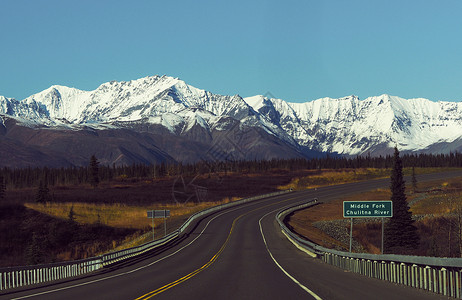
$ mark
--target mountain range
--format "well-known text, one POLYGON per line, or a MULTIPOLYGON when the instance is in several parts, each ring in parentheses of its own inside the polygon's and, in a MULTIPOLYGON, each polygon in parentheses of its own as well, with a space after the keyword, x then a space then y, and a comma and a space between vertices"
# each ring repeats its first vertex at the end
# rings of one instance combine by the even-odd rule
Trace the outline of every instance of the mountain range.
POLYGON ((102 164, 117 165, 140 163, 215 161, 242 159, 261 159, 323 156, 327 153, 350 156, 389 154, 394 146, 405 152, 446 153, 462 150, 462 103, 450 102, 435 102, 425 99, 405 99, 385 94, 361 100, 355 95, 338 99, 325 98, 303 103, 293 103, 260 95, 244 98, 238 95, 230 96, 217 95, 194 87, 177 78, 166 76, 153 76, 130 81, 112 81, 101 85, 92 92, 56 85, 20 101, 0 95, 0 165, 9 167, 86 165, 91 155, 95 154, 102 164))

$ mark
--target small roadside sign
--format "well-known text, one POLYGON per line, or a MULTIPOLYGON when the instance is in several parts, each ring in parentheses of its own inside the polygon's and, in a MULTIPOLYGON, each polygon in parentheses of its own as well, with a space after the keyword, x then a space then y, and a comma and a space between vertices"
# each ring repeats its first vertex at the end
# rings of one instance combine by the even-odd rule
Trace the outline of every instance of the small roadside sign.
POLYGON ((170 217, 170 210, 149 210, 151 211, 147 211, 147 217, 150 218, 165 218, 170 217))
POLYGON ((167 231, 166 222, 166 218, 170 217, 170 210, 150 210, 148 211, 147 212, 147 218, 151 218, 152 220, 153 239, 154 241, 154 219, 157 218, 164 218, 164 235, 166 235, 167 231))

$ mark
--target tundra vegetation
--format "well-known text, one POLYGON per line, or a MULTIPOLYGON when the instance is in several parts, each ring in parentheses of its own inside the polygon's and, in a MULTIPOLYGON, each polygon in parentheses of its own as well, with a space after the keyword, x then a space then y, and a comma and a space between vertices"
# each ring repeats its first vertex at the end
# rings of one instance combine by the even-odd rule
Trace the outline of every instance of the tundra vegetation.
MULTIPOLYGON (((420 182, 416 191, 412 192, 412 182, 407 182, 406 195, 407 204, 412 212, 413 224, 416 228, 416 233, 420 238, 420 242, 416 248, 410 247, 404 247, 394 250, 394 253, 414 255, 444 257, 462 257, 462 177, 457 177, 449 180, 440 180, 429 182, 420 182)), ((343 218, 342 209, 343 201, 356 201, 360 200, 371 201, 390 200, 392 193, 389 189, 379 189, 372 191, 351 195, 345 197, 329 203, 318 205, 312 208, 296 212, 291 216, 288 223, 295 231, 313 241, 326 247, 335 248, 339 250, 348 251, 349 247, 349 238, 350 220, 343 218)), ((364 252, 376 254, 380 254, 381 240, 381 220, 377 218, 354 219, 353 238, 356 243, 355 252, 364 252)), ((420 172, 416 168, 416 173, 420 172)))
MULTIPOLYGON (((302 189, 389 176, 393 158, 388 156, 380 158, 324 158, 309 160, 302 159, 240 162, 229 162, 213 165, 203 162, 190 165, 175 164, 116 166, 104 166, 93 162, 86 167, 73 167, 56 169, 42 168, 11 169, 0 168, 0 216, 0 266, 9 266, 51 262, 89 257, 113 250, 140 244, 151 239, 151 221, 146 216, 146 210, 159 209, 169 209, 172 217, 167 220, 167 232, 176 229, 193 213, 208 207, 242 198, 289 188, 302 189), (203 190, 201 197, 197 192, 198 187, 203 190), (181 194, 189 196, 185 198, 173 196, 181 194)), ((404 174, 411 174, 414 165, 416 174, 442 171, 462 166, 462 155, 452 154, 445 156, 403 156, 404 174)), ((423 230, 421 224, 426 224, 432 228, 443 230, 441 223, 451 227, 451 255, 460 255, 458 236, 462 236, 462 220, 457 224, 457 216, 431 222, 424 219, 415 223, 419 231, 423 230)), ((414 215, 423 210, 431 197, 418 198, 426 194, 424 185, 419 183, 419 190, 414 194, 408 195, 408 201, 420 200, 411 206, 414 215)), ((459 199, 454 193, 450 205, 443 199, 444 204, 451 216, 462 210, 459 206, 459 199)), ((435 253, 441 250, 436 246, 440 236, 435 236, 435 242, 423 239, 420 248, 430 243, 435 253)), ((155 236, 163 236, 163 222, 160 218, 155 225, 155 236)), ((443 191, 447 194, 454 183, 448 182, 443 191)), ((329 218, 328 211, 318 213, 318 217, 329 218)), ((376 244, 372 239, 368 244, 373 252, 376 244)), ((340 246, 341 242, 330 238, 331 243, 340 246)), ((355 225, 356 239, 359 230, 366 231, 355 225)))

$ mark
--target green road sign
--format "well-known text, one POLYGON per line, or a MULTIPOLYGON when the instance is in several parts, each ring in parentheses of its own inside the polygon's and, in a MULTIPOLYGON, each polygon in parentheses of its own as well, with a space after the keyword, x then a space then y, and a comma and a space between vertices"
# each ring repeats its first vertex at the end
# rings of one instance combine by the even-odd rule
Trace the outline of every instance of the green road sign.
POLYGON ((393 217, 392 206, 392 201, 343 201, 343 218, 353 218, 376 217, 393 217))

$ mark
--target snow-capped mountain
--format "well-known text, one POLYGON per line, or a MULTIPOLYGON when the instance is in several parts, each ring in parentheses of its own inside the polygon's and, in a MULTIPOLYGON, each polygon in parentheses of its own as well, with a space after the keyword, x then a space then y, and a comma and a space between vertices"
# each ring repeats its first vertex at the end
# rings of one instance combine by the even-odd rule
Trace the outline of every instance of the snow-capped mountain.
POLYGON ((278 132, 279 128, 261 118, 239 95, 231 96, 220 96, 188 85, 179 79, 166 76, 153 76, 127 82, 111 82, 103 84, 93 91, 84 91, 63 86, 53 86, 22 101, 18 101, 4 97, 0 98, 0 114, 8 115, 28 124, 34 123, 38 126, 42 125, 75 128, 82 126, 89 126, 95 128, 107 128, 112 126, 116 123, 120 126, 125 122, 144 122, 163 125, 173 133, 184 133, 197 124, 208 130, 213 128, 218 130, 224 125, 220 121, 224 117, 230 117, 243 123, 257 124, 270 132, 275 131, 282 136, 284 132, 278 132))
POLYGON ((336 152, 341 154, 358 155, 374 151, 385 146, 390 148, 397 145, 400 150, 417 151, 422 151, 437 143, 451 143, 461 138, 462 134, 462 103, 446 102, 435 102, 425 99, 404 99, 386 94, 361 100, 354 96, 337 99, 324 98, 304 103, 288 103, 282 100, 265 98, 261 96, 246 98, 247 102, 256 110, 280 125, 298 144, 324 152, 336 152))
MULTIPOLYGON (((203 158, 204 153, 193 153, 200 151, 208 153, 218 142, 230 157, 221 157, 217 159, 237 159, 306 156, 318 152, 333 152, 345 155, 383 154, 396 145, 403 151, 432 151, 445 152, 458 150, 462 142, 462 103, 444 102, 434 102, 424 99, 403 99, 395 96, 383 95, 360 100, 354 96, 337 99, 325 98, 303 103, 290 103, 280 99, 272 99, 261 96, 243 98, 238 95, 230 96, 217 95, 188 85, 180 79, 167 76, 153 76, 125 82, 114 81, 103 84, 93 91, 84 91, 63 86, 54 86, 20 101, 0 96, 0 144, 12 146, 19 139, 14 135, 21 131, 21 143, 34 147, 33 151, 43 151, 55 142, 68 151, 58 140, 75 138, 78 132, 93 131, 100 137, 110 132, 119 139, 111 138, 112 147, 107 150, 107 163, 124 163, 168 159, 192 161, 203 158), (120 141, 128 138, 142 147, 132 150, 133 146, 120 146, 120 141), (49 138, 35 141, 31 136, 45 135, 49 138), (22 139, 28 136, 27 143, 22 139), (138 142, 139 137, 145 142, 138 142), (121 132, 127 133, 122 137, 121 132), (50 139, 50 132, 54 133, 50 139)), ((68 159, 69 163, 76 164, 78 160, 68 159)), ((95 151, 90 147, 87 151, 95 151)))

